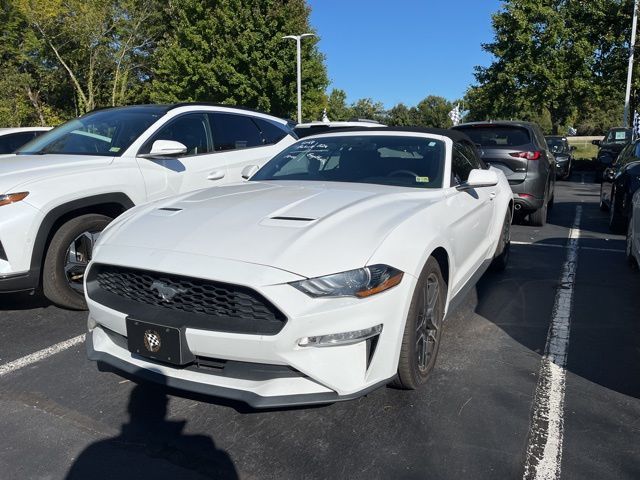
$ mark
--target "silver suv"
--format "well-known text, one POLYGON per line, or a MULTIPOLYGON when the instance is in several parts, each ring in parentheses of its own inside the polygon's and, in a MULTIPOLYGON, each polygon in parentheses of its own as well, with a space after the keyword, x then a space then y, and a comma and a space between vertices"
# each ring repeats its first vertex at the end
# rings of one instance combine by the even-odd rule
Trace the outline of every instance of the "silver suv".
POLYGON ((523 121, 491 121, 489 122, 475 122, 462 124, 452 128, 464 132, 478 147, 484 162, 503 171, 509 182, 514 194, 514 205, 517 212, 529 215, 530 223, 535 226, 543 226, 546 222, 548 208, 553 205, 556 173, 556 161, 548 146, 542 131, 537 124, 523 121))

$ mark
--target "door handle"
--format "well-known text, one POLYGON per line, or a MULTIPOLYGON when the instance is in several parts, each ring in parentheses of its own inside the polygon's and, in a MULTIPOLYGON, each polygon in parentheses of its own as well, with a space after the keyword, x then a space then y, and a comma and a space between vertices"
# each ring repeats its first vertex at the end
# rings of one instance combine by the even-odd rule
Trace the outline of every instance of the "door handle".
POLYGON ((497 192, 493 191, 489 193, 489 198, 492 200, 496 197, 496 193, 497 192))
POLYGON ((218 170, 216 171, 210 172, 208 176, 207 175, 207 180, 218 180, 224 178, 225 174, 226 173, 222 170, 218 170))

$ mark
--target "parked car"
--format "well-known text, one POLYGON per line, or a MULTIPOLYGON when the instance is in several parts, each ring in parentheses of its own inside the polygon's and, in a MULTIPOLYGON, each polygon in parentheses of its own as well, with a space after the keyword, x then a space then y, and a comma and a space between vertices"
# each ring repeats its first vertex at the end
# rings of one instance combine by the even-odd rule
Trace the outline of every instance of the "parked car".
POLYGON ((390 382, 408 390, 423 385, 434 365, 447 311, 454 308, 490 264, 500 271, 508 263, 513 197, 502 171, 484 166, 470 140, 460 132, 433 129, 379 128, 318 135, 299 141, 270 160, 246 183, 199 191, 132 209, 110 225, 102 234, 87 273, 86 292, 89 309, 88 358, 134 375, 191 391, 244 401, 256 407, 325 403, 354 398, 390 382))
POLYGON ((299 138, 303 138, 308 136, 339 129, 351 129, 374 128, 384 127, 385 125, 373 120, 359 119, 355 119, 348 121, 328 121, 330 122, 317 121, 297 124, 293 129, 299 138))
POLYGON ((16 128, 0 128, 0 155, 14 152, 27 143, 37 137, 50 130, 51 130, 51 127, 18 127, 16 128))
POLYGON ((594 140, 591 142, 599 147, 596 159, 596 181, 598 182, 602 180, 603 173, 605 169, 611 166, 622 150, 632 139, 632 128, 617 127, 609 130, 602 141, 598 140, 594 140))
POLYGON ((285 121, 265 114, 232 107, 197 104, 135 106, 100 110, 71 121, 35 139, 13 155, 3 157, 0 166, 0 291, 6 292, 37 289, 41 284, 46 297, 60 306, 78 309, 85 307, 83 292, 84 271, 91 257, 94 242, 110 221, 132 206, 176 194, 241 180, 240 172, 248 164, 261 165, 296 139, 285 121))
POLYGON ((609 228, 616 233, 625 232, 631 210, 631 200, 635 192, 640 186, 640 139, 626 145, 613 164, 606 168, 603 173, 600 194, 600 209, 609 212, 609 228))
POLYGON ((480 149, 482 160, 486 163, 503 171, 514 193, 516 212, 529 215, 530 223, 535 226, 544 226, 547 219, 548 208, 553 205, 556 174, 556 161, 539 126, 533 123, 516 121, 493 121, 491 122, 476 122, 462 124, 453 128, 468 135, 480 149))
POLYGON ((563 136, 545 136, 549 149, 555 157, 556 163, 556 178, 567 180, 570 177, 573 164, 573 155, 572 153, 577 147, 569 145, 567 138, 563 136))
POLYGON ((640 264, 640 189, 637 190, 632 198, 632 203, 626 238, 626 256, 628 261, 631 266, 637 268, 640 264))

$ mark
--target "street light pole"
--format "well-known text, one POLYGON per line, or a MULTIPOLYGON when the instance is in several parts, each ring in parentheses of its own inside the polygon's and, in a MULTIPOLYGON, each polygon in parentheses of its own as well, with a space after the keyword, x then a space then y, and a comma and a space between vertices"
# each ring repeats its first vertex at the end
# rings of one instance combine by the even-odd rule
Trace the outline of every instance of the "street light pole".
POLYGON ((638 5, 638 0, 634 0, 634 8, 632 26, 632 30, 630 47, 628 71, 624 108, 623 125, 625 127, 629 126, 629 115, 630 99, 633 68, 637 25, 638 5))
POLYGON ((283 37, 283 39, 293 39, 296 41, 297 57, 297 118, 298 123, 302 123, 302 104, 301 81, 301 39, 306 37, 315 36, 315 34, 310 33, 306 33, 301 35, 288 35, 283 37))

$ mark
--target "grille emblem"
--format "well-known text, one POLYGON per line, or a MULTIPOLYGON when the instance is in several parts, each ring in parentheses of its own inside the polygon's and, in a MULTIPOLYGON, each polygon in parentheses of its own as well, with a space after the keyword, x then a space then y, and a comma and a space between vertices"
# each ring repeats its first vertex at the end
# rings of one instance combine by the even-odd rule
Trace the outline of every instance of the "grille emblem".
POLYGON ((155 353, 159 351, 161 347, 161 340, 160 336, 156 331, 152 330, 146 330, 144 334, 144 345, 147 350, 152 353, 155 353))
POLYGON ((166 302, 170 302, 177 294, 186 292, 186 290, 181 288, 174 288, 160 281, 154 281, 151 286, 151 290, 156 291, 162 300, 166 302))

